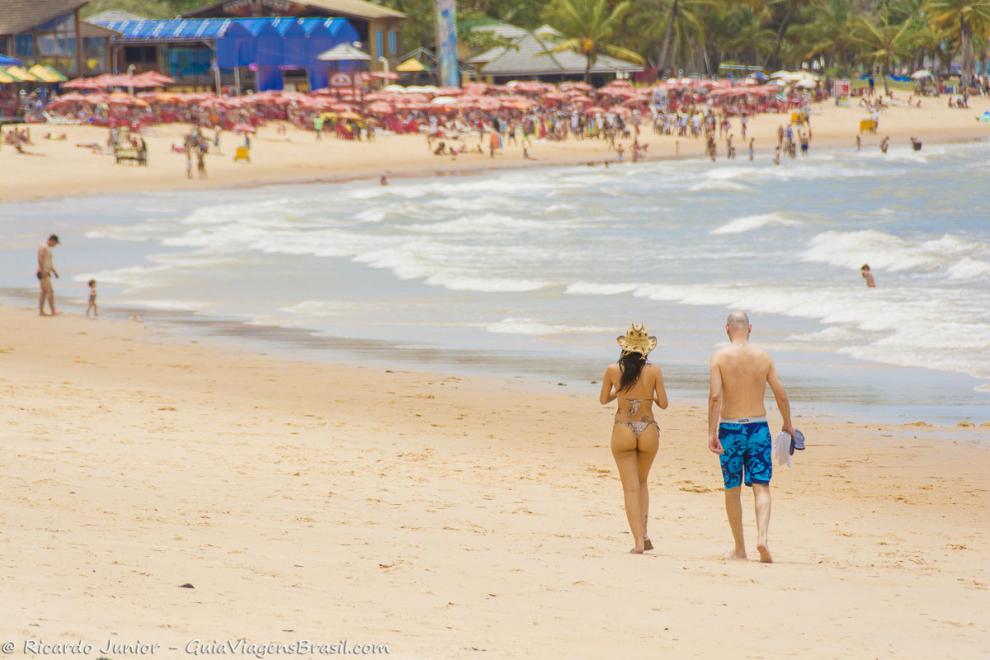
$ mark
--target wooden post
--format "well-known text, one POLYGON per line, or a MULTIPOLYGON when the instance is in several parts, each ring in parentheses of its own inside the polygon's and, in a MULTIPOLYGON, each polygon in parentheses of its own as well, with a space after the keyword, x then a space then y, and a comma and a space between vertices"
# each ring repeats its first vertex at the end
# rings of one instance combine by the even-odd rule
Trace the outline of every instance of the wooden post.
POLYGON ((74 12, 74 26, 76 37, 76 57, 77 77, 80 77, 84 75, 83 63, 83 37, 81 31, 81 25, 80 8, 76 8, 74 12))

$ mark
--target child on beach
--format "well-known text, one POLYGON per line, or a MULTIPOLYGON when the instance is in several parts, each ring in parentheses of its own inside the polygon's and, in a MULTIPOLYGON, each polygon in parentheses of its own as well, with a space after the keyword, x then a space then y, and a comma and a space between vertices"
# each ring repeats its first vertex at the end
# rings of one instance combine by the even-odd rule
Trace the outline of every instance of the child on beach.
POLYGON ((98 318, 98 309, 96 300, 97 296, 96 291, 96 279, 92 279, 88 282, 89 290, 89 296, 85 315, 89 319, 92 312, 92 318, 98 318))

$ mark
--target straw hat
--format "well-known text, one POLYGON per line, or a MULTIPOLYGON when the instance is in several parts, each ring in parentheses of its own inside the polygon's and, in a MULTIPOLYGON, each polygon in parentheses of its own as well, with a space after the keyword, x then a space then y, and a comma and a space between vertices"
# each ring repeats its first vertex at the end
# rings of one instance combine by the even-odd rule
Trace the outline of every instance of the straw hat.
POLYGON ((657 345, 658 341, 655 336, 649 336, 643 323, 633 323, 624 336, 617 337, 617 342, 621 349, 626 352, 635 352, 647 356, 657 345))

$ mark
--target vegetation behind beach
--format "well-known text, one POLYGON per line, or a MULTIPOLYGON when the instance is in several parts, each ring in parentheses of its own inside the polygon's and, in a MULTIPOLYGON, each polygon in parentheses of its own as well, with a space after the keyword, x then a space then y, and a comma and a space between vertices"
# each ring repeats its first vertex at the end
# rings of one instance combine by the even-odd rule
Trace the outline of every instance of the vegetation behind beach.
MULTIPOLYGON (((772 68, 795 68, 811 61, 824 70, 841 76, 863 71, 885 73, 901 69, 913 71, 933 63, 936 70, 948 71, 952 62, 960 63, 964 76, 986 69, 990 28, 990 0, 552 0, 458 0, 458 10, 462 39, 474 52, 491 47, 490 39, 471 35, 470 28, 486 22, 505 22, 531 29, 547 23, 562 32, 562 37, 593 56, 621 48, 636 54, 663 77, 680 73, 716 73, 724 63, 772 68)), ((434 46, 433 0, 383 0, 379 3, 407 13, 402 34, 403 49, 434 46)), ((148 17, 171 17, 203 5, 203 0, 96 0, 90 3, 89 13, 121 8, 148 17)))

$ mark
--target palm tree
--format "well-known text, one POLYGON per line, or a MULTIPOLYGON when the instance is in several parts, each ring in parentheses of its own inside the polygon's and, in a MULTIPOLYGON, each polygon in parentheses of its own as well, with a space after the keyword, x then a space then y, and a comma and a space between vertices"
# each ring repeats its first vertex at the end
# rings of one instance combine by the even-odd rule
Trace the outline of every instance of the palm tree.
POLYGON ((772 50, 775 36, 775 32, 767 26, 770 13, 768 9, 757 11, 744 3, 738 4, 732 3, 717 18, 717 24, 709 27, 706 31, 713 46, 713 50, 717 49, 732 58, 746 64, 754 65, 762 62, 764 57, 772 50))
POLYGON ((982 40, 986 36, 990 22, 990 0, 929 0, 927 8, 932 15, 932 21, 936 27, 946 28, 958 35, 962 59, 962 86, 969 86, 973 78, 975 66, 973 42, 975 37, 982 40))
POLYGON ((605 54, 621 59, 640 64, 644 61, 638 53, 614 44, 612 40, 623 14, 628 11, 631 5, 630 0, 623 0, 610 10, 606 0, 559 0, 552 6, 549 16, 560 35, 550 52, 574 51, 586 57, 586 64, 584 76, 585 83, 590 81, 590 70, 599 56, 605 54))
MULTIPOLYGON (((774 38, 773 47, 766 59, 764 66, 781 65, 781 52, 785 38, 794 21, 800 14, 803 7, 809 4, 808 0, 768 0, 765 4, 767 8, 782 7, 780 17, 776 24, 776 33, 774 38)), ((750 4, 761 4, 757 2, 750 4)))
POLYGON ((878 67, 883 78, 885 93, 889 93, 888 75, 892 68, 893 63, 901 51, 906 42, 906 37, 911 27, 911 21, 905 21, 899 25, 890 23, 887 13, 883 11, 880 22, 875 23, 866 18, 860 18, 859 40, 867 50, 867 54, 873 58, 875 68, 878 67))
POLYGON ((802 61, 821 56, 825 58, 827 66, 837 66, 843 73, 851 64, 851 60, 859 45, 855 36, 859 26, 860 18, 856 12, 853 0, 819 0, 808 8, 808 12, 813 18, 809 21, 795 25, 792 31, 796 41, 793 51, 796 59, 802 61))
POLYGON ((704 40, 704 26, 702 18, 702 14, 713 5, 713 0, 670 0, 660 51, 657 63, 659 77, 664 77, 669 63, 672 68, 678 57, 689 59, 696 44, 704 40))

